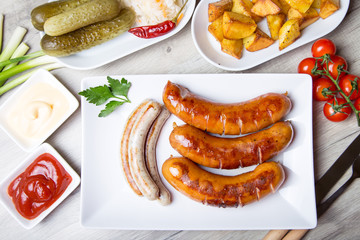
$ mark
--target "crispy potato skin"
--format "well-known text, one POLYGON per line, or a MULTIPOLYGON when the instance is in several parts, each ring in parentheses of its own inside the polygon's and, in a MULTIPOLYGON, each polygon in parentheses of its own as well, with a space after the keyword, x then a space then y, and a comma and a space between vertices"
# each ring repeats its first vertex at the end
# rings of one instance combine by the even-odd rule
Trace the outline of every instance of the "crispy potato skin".
POLYGON ((231 10, 233 5, 233 1, 231 0, 221 0, 213 3, 209 3, 208 8, 208 21, 211 22, 212 22, 221 16, 222 16, 225 11, 229 11, 231 10))
POLYGON ((291 7, 296 9, 303 13, 305 13, 311 6, 314 1, 315 0, 286 0, 286 1, 291 7))
POLYGON ((214 36, 216 40, 220 42, 224 39, 222 25, 222 17, 219 17, 219 18, 212 22, 208 27, 208 31, 214 36))
POLYGON ((202 130, 217 134, 223 134, 233 135, 244 134, 257 131, 270 125, 278 121, 290 111, 291 107, 291 101, 285 94, 268 93, 247 101, 238 103, 226 104, 213 102, 192 93, 186 88, 180 85, 168 81, 163 92, 163 101, 168 110, 185 122, 202 130))
POLYGON ((222 24, 224 38, 235 40, 238 40, 249 36, 256 30, 257 26, 257 25, 253 19, 249 17, 238 13, 225 11, 223 17, 223 26, 222 24))
POLYGON ((274 43, 274 40, 271 38, 265 33, 258 28, 257 29, 253 34, 248 37, 244 38, 244 45, 247 51, 254 52, 268 47, 274 43))
POLYGON ((279 50, 283 50, 294 42, 299 38, 301 34, 300 29, 300 20, 298 19, 291 19, 287 21, 286 21, 279 31, 279 50))
POLYGON ((278 2, 274 0, 258 0, 253 6, 251 9, 251 12, 257 15, 263 17, 267 17, 265 16, 270 15, 277 14, 281 12, 281 8, 279 2, 278 2))
POLYGON ((233 169, 241 167, 245 167, 262 163, 272 158, 288 147, 292 140, 293 136, 293 129, 290 122, 278 122, 271 127, 258 132, 241 137, 233 138, 222 138, 213 136, 187 124, 180 126, 174 128, 170 135, 169 140, 172 147, 183 156, 188 158, 197 163, 206 167, 225 169, 233 169))
POLYGON ((267 162, 257 166, 254 171, 235 176, 224 176, 211 173, 204 170, 199 167, 189 159, 182 157, 175 158, 173 157, 165 161, 162 167, 162 173, 166 180, 177 190, 186 196, 194 200, 208 205, 220 207, 234 207, 243 206, 252 202, 256 201, 277 190, 283 182, 285 177, 284 171, 282 167, 279 163, 271 162, 267 162))
POLYGON ((238 59, 239 59, 242 57, 243 47, 243 39, 235 40, 234 40, 223 38, 223 39, 221 42, 221 50, 226 53, 238 59))
POLYGON ((279 32, 281 28, 286 21, 286 15, 282 13, 274 15, 269 15, 265 18, 267 18, 267 23, 273 40, 278 40, 279 38, 279 32))
POLYGON ((330 16, 331 15, 340 8, 340 0, 321 0, 319 16, 324 19, 330 16))

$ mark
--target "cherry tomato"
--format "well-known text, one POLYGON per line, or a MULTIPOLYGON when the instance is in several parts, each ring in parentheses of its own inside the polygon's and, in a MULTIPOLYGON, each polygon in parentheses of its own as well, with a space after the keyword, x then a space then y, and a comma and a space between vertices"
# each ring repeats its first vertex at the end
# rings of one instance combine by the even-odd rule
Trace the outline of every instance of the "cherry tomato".
POLYGON ((298 68, 298 73, 303 73, 311 75, 311 76, 313 79, 313 80, 318 78, 321 76, 319 75, 314 75, 312 72, 312 71, 314 68, 317 61, 317 67, 319 70, 322 69, 321 63, 320 61, 313 58, 305 58, 299 63, 298 68))
POLYGON ((340 78, 339 83, 340 88, 343 90, 347 97, 348 96, 349 96, 352 89, 355 88, 354 92, 351 94, 350 99, 350 100, 354 100, 360 97, 360 93, 359 89, 360 85, 360 79, 359 77, 354 75, 349 74, 340 78))
POLYGON ((358 110, 360 111, 360 98, 357 98, 354 103, 354 107, 358 110))
POLYGON ((334 98, 334 96, 332 95, 330 95, 330 91, 336 91, 336 87, 334 83, 329 79, 325 78, 322 77, 322 78, 315 79, 313 82, 313 99, 317 100, 318 101, 325 101, 334 98))
POLYGON ((326 54, 334 55, 336 52, 336 47, 334 43, 330 40, 328 39, 319 39, 313 44, 311 50, 313 58, 314 57, 321 57, 326 54))
POLYGON ((344 99, 340 98, 333 98, 335 99, 331 99, 326 102, 323 109, 324 114, 327 119, 334 122, 339 122, 344 120, 348 118, 350 115, 352 111, 352 110, 349 105, 345 105, 343 106, 341 105, 347 102, 344 99))
MULTIPOLYGON (((328 65, 329 72, 331 76, 335 79, 337 79, 338 73, 338 66, 339 66, 343 65, 343 69, 346 70, 348 69, 348 66, 346 60, 340 56, 335 55, 331 55, 330 58, 328 65)), ((339 79, 347 73, 343 72, 342 72, 339 77, 339 79)), ((324 62, 323 68, 326 69, 326 65, 324 62)))

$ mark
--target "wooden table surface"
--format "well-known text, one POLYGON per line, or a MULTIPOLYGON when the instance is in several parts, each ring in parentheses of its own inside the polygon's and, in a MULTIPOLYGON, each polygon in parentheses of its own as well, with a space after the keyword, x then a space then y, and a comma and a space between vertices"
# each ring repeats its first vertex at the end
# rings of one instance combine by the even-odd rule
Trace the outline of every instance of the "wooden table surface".
MULTIPOLYGON (((0 207, 0 239, 108 239, 244 239, 262 239, 266 234, 267 230, 249 231, 130 231, 86 229, 80 225, 80 186, 71 195, 37 226, 30 230, 23 229, 8 213, 4 207, 0 207)), ((80 101, 80 97, 75 93, 79 92, 82 78, 95 75, 142 74, 176 74, 199 73, 227 73, 205 61, 197 51, 191 37, 191 27, 189 22, 184 29, 174 36, 157 44, 137 52, 111 63, 93 70, 82 71, 65 68, 59 69, 52 72, 80 101)), ((325 119, 322 113, 323 103, 313 102, 314 155, 315 178, 319 179, 351 142, 360 132, 354 115, 342 123, 333 123, 325 119)), ((303 239, 360 239, 360 181, 355 181, 347 190, 318 221, 317 227, 309 232, 303 239)), ((349 10, 343 22, 333 32, 326 36, 336 42, 338 55, 344 56, 347 60, 352 73, 360 76, 360 17, 360 1, 351 1, 349 10)), ((46 0, 1 0, 1 12, 5 15, 4 41, 6 42, 14 29, 19 25, 27 28, 28 32, 25 38, 26 43, 31 47, 31 51, 39 50, 39 33, 31 25, 29 16, 31 9, 46 2, 46 0)), ((58 150, 73 168, 80 174, 81 170, 81 114, 79 109, 46 141, 58 150)), ((304 58, 310 56, 311 42, 299 48, 258 66, 242 72, 247 73, 295 73, 299 62, 304 58)), ((4 132, 0 130, 0 180, 4 179, 27 155, 4 132)), ((1 105, 13 92, 9 92, 0 97, 1 105)), ((352 173, 348 171, 337 186, 343 183, 352 173)))

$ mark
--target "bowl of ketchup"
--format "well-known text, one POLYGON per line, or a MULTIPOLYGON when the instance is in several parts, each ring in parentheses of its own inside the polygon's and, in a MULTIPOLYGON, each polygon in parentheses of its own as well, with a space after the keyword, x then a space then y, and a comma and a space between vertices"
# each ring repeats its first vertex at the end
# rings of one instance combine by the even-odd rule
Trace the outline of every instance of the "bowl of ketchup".
POLYGON ((71 193, 80 183, 80 177, 52 146, 46 143, 44 143, 33 152, 10 174, 0 183, 0 201, 14 218, 25 228, 29 229, 33 227, 43 219, 71 193))

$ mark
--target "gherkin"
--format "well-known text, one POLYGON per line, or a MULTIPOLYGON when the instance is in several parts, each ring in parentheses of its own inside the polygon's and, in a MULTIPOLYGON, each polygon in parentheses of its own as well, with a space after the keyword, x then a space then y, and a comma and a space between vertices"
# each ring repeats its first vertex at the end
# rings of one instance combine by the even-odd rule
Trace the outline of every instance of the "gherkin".
POLYGON ((112 39, 118 36, 131 28, 135 21, 135 13, 129 8, 123 8, 120 12, 118 16, 110 20, 100 22, 87 26, 66 34, 58 36, 51 36, 45 35, 41 40, 41 47, 47 55, 59 57, 63 56, 67 56, 83 50, 88 49, 112 39))

